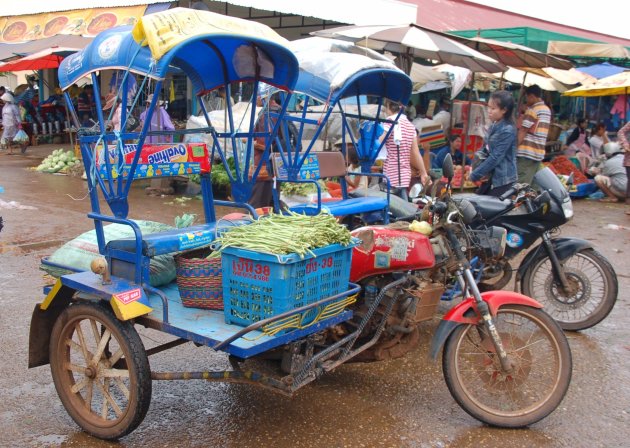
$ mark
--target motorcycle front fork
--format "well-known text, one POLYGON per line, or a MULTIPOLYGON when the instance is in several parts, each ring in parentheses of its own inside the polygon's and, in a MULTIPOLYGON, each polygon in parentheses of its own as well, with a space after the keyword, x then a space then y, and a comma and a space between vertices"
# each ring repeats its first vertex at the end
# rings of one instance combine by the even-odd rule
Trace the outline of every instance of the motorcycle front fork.
POLYGON ((463 252, 459 241, 456 235, 451 229, 447 229, 447 234, 459 263, 459 268, 456 272, 456 277, 462 290, 464 297, 472 295, 476 303, 477 309, 480 314, 486 329, 497 354, 503 371, 509 373, 513 370, 514 364, 507 354, 504 347, 494 321, 487 304, 482 298, 468 260, 463 252))
POLYGON ((550 260, 554 274, 555 274, 555 279, 559 285, 565 292, 569 290, 569 284, 563 267, 555 252, 553 244, 550 237, 549 232, 545 231, 542 236, 542 240, 550 260))
POLYGON ((471 270, 469 267, 463 267, 455 273, 463 292, 470 293, 476 302, 477 308, 490 337, 492 343, 499 358, 502 369, 507 373, 513 370, 514 364, 505 350, 491 313, 487 304, 482 298, 471 270))

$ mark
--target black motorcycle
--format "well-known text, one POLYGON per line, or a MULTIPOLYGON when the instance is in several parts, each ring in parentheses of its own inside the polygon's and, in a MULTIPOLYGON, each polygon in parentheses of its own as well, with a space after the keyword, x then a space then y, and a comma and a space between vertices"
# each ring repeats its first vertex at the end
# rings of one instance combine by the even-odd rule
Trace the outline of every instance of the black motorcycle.
POLYGON ((474 229, 497 225, 508 230, 506 251, 502 258, 490 260, 479 254, 483 267, 481 289, 501 289, 508 284, 512 276, 510 261, 541 238, 541 243, 526 254, 518 267, 516 280, 520 282, 521 292, 541 302, 549 314, 557 320, 564 330, 581 330, 592 327, 604 319, 613 309, 618 293, 618 280, 613 267, 604 256, 597 252, 589 241, 576 238, 552 237, 558 228, 573 217, 573 207, 568 193, 551 169, 545 168, 537 173, 531 186, 524 184, 517 184, 499 198, 471 194, 457 195, 473 204, 477 214, 470 226, 474 229))

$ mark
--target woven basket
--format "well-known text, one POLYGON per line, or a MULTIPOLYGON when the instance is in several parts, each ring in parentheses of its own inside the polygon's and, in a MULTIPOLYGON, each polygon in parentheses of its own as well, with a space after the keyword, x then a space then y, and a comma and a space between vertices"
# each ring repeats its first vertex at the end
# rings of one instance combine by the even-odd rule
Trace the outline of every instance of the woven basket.
POLYGON ((182 303, 186 307, 200 308, 218 310, 223 310, 223 296, 222 277, 221 258, 216 258, 208 259, 204 258, 210 253, 207 249, 201 249, 180 254, 175 257, 176 269, 177 276, 176 279, 182 303))

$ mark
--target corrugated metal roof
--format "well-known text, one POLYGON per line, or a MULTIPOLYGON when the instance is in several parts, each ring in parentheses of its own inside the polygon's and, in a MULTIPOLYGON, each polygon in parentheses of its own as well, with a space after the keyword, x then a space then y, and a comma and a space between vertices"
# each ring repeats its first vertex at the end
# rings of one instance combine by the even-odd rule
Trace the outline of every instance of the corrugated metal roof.
MULTIPOLYGON (((540 29, 545 31, 570 35, 601 42, 630 46, 630 41, 622 38, 553 22, 506 11, 462 0, 407 0, 418 5, 417 23, 422 26, 433 29, 446 32, 460 30, 482 30, 508 28, 520 28, 540 29)), ((546 44, 544 49, 536 48, 542 51, 546 51, 546 44)), ((527 42, 525 45, 536 47, 527 42)), ((493 36, 486 36, 492 38, 497 38, 493 36)), ((557 37, 552 40, 559 40, 557 37)))

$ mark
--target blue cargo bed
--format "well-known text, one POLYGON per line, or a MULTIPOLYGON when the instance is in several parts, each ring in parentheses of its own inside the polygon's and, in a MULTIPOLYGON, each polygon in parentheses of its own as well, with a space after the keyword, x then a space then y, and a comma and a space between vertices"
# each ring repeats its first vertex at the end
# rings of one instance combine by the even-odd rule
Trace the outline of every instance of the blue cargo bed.
MULTIPOLYGON (((225 323, 223 311, 217 311, 183 307, 176 283, 172 283, 159 289, 166 295, 168 302, 168 323, 163 322, 163 308, 162 301, 157 294, 149 294, 150 306, 154 309, 151 313, 136 320, 139 324, 177 336, 194 342, 212 347, 244 329, 244 327, 225 323)), ((316 332, 335 324, 349 320, 352 316, 352 311, 345 311, 337 315, 320 321, 304 329, 297 329, 288 333, 277 336, 268 336, 259 331, 253 331, 227 345, 223 350, 240 358, 248 358, 316 332)))

